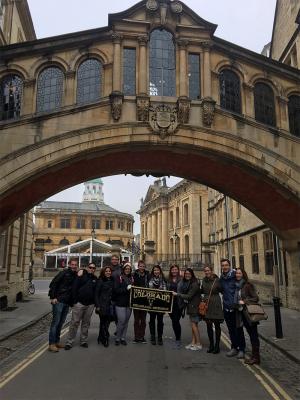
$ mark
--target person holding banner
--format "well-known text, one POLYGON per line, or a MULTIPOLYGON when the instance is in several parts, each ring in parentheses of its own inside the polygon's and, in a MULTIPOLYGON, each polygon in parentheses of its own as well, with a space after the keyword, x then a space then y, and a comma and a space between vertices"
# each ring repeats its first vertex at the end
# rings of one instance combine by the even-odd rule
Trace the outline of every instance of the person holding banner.
MULTIPOLYGON (((150 327, 151 343, 152 345, 156 345, 156 320, 157 322, 157 341, 158 345, 163 345, 163 326, 164 328, 163 319, 164 313, 160 312, 154 312, 149 312, 150 316, 149 329, 150 327)), ((161 290, 166 290, 167 286, 165 278, 161 268, 159 265, 155 265, 152 269, 150 274, 149 285, 148 283, 149 288, 161 290)))
MULTIPOLYGON (((143 310, 135 309, 133 310, 134 316, 134 332, 135 338, 132 343, 146 343, 145 337, 146 321, 147 311, 143 310)), ((144 287, 142 288, 148 287, 149 276, 149 272, 145 268, 145 264, 143 260, 138 260, 138 268, 135 272, 133 276, 134 284, 135 287, 144 287)))
POLYGON ((127 345, 126 336, 128 325, 132 310, 130 307, 130 291, 132 284, 133 286, 132 268, 130 263, 125 263, 122 269, 121 275, 115 281, 113 296, 117 318, 117 327, 115 343, 116 346, 121 345, 127 345))
POLYGON ((201 292, 200 287, 196 278, 194 272, 191 268, 187 268, 184 273, 182 281, 178 286, 178 292, 173 292, 173 295, 178 297, 188 302, 187 307, 187 313, 190 317, 192 334, 192 342, 186 346, 186 349, 195 351, 202 350, 202 345, 200 341, 200 334, 198 324, 201 318, 198 312, 199 305, 201 300, 201 292))
MULTIPOLYGON (((172 313, 169 314, 170 318, 171 318, 173 330, 175 335, 175 345, 178 350, 181 346, 181 327, 180 320, 182 316, 183 306, 181 299, 178 297, 174 299, 172 313)), ((168 290, 174 292, 178 292, 178 285, 181 280, 179 266, 175 265, 171 265, 169 271, 169 275, 167 284, 168 290)))

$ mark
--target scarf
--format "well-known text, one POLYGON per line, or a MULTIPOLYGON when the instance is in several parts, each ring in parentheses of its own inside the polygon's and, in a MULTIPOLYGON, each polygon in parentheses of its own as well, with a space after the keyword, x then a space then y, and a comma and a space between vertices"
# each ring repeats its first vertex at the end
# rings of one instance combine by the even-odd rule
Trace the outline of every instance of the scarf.
MULTIPOLYGON (((245 283, 245 280, 243 279, 239 280, 241 281, 236 281, 235 284, 234 302, 234 303, 238 308, 239 310, 239 300, 241 300, 241 290, 245 283)), ((240 309, 239 311, 241 311, 240 309)))
POLYGON ((151 287, 155 289, 160 289, 165 290, 166 288, 166 284, 164 280, 163 280, 161 276, 157 277, 153 276, 152 277, 149 282, 149 286, 151 289, 151 287))

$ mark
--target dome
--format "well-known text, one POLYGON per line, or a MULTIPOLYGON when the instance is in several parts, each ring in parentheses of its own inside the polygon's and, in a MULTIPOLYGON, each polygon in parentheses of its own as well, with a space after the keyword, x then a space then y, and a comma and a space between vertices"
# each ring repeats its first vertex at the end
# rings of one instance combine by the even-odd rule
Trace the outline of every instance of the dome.
POLYGON ((103 186, 103 182, 101 178, 97 178, 93 179, 89 181, 85 182, 86 183, 91 183, 102 184, 103 186))

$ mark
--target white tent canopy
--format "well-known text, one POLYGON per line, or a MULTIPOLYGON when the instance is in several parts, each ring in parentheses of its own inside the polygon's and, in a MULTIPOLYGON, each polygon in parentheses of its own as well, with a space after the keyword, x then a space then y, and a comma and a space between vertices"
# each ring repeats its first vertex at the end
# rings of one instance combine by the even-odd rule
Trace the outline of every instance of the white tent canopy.
MULTIPOLYGON (((90 237, 90 238, 60 247, 47 252, 44 255, 44 268, 55 268, 67 266, 70 258, 75 257, 79 259, 79 267, 86 265, 91 262, 95 263, 97 267, 101 267, 110 260, 113 252, 112 250, 113 246, 111 244, 103 242, 97 239, 90 237)), ((132 253, 120 247, 119 250, 122 259, 128 257, 131 261, 133 255, 132 253)))

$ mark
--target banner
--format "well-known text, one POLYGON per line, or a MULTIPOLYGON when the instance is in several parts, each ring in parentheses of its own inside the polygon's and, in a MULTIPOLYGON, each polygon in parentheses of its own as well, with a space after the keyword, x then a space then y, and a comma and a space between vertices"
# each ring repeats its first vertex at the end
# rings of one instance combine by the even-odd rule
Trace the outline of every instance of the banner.
POLYGON ((171 313, 173 305, 173 295, 171 291, 154 289, 139 287, 132 286, 130 294, 130 307, 134 309, 138 309, 153 312, 171 313))

